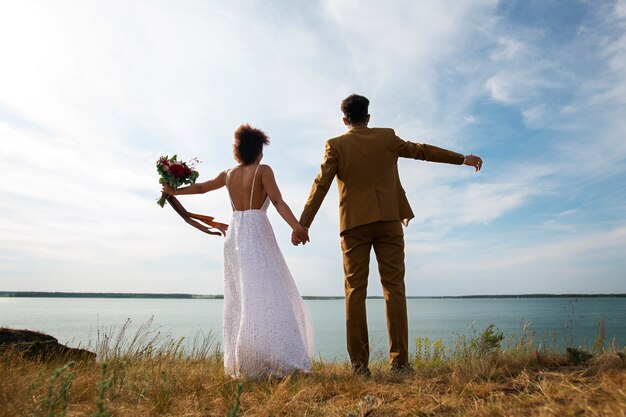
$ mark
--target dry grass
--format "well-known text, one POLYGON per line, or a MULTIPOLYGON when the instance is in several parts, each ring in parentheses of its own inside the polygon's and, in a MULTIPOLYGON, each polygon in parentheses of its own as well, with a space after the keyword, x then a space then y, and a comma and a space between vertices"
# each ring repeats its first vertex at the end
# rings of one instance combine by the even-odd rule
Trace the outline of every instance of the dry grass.
POLYGON ((551 353, 535 347, 524 338, 501 351, 496 334, 486 333, 458 343, 452 350, 446 350, 439 344, 422 341, 422 348, 414 358, 415 374, 411 376, 392 375, 383 363, 372 364, 372 378, 353 377, 347 364, 316 362, 312 373, 271 381, 237 381, 224 376, 222 357, 210 337, 196 345, 194 350, 185 349, 179 342, 164 343, 145 329, 127 340, 122 334, 114 338, 103 337, 97 345, 100 362, 51 363, 29 361, 7 351, 0 358, 0 416, 167 416, 490 416, 626 416, 626 364, 622 350, 597 345, 593 358, 581 365, 572 365, 572 355, 551 353))

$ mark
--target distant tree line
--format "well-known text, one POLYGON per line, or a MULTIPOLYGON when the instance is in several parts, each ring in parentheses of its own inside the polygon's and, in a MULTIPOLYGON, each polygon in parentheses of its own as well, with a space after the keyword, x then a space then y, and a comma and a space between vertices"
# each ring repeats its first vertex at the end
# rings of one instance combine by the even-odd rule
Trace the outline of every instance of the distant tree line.
MULTIPOLYGON (((223 299, 223 295, 214 295, 157 293, 98 293, 76 292, 47 292, 25 291, 0 291, 0 297, 47 298, 132 298, 155 299, 223 299)), ((409 299, 462 299, 485 298, 575 298, 626 297, 626 294, 510 294, 506 295, 474 295, 452 296, 408 296, 409 299)), ((313 300, 332 300, 343 299, 343 296, 303 296, 304 299, 313 300)), ((383 299, 383 296, 369 296, 368 299, 383 299)))
POLYGON ((97 293, 75 292, 44 292, 22 291, 18 291, 14 292, 0 292, 0 297, 7 297, 60 298, 145 298, 168 299, 223 299, 223 295, 207 295, 187 294, 153 293, 97 293))

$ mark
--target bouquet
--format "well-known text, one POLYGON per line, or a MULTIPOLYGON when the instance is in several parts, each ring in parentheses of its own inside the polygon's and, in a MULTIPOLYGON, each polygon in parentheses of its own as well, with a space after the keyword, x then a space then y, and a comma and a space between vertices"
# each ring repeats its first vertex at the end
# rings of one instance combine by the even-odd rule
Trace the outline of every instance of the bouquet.
MULTIPOLYGON (((196 164, 201 163, 196 157, 186 163, 177 160, 177 155, 173 155, 171 158, 166 155, 161 157, 157 160, 157 170, 160 175, 159 184, 167 184, 176 189, 182 185, 190 185, 195 183, 200 174, 194 169, 196 164)), ((174 196, 168 196, 164 192, 156 203, 162 208, 167 200, 173 209, 189 224, 198 229, 208 234, 225 236, 229 225, 214 221, 214 217, 188 212, 174 196)))
MULTIPOLYGON (((196 164, 201 162, 196 158, 191 159, 188 163, 177 160, 177 154, 170 157, 166 156, 160 157, 157 161, 157 170, 160 176, 159 183, 162 184, 168 184, 175 189, 183 185, 193 185, 200 174, 194 169, 196 164)), ((163 208, 168 196, 163 192, 161 196, 157 201, 157 204, 163 208)))

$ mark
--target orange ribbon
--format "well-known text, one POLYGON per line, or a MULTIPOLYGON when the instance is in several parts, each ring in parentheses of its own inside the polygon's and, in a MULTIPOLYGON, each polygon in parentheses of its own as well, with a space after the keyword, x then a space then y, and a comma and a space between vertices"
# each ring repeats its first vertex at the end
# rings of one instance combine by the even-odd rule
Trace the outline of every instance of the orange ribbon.
POLYGON ((174 196, 168 195, 167 200, 175 211, 189 224, 194 227, 208 234, 221 236, 225 236, 227 231, 228 225, 220 222, 215 222, 213 217, 192 213, 188 212, 174 196), (205 224, 198 223, 200 222, 205 224))

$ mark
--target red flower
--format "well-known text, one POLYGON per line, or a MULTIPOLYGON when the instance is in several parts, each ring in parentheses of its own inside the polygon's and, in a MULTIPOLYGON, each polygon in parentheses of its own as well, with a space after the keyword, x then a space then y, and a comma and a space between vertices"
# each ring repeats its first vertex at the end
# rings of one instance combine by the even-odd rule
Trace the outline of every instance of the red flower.
POLYGON ((186 177, 190 176, 192 172, 191 168, 189 168, 189 167, 185 165, 184 168, 184 174, 186 177))
POLYGON ((184 169, 182 165, 178 164, 172 164, 170 167, 170 171, 175 177, 179 177, 183 176, 184 172, 184 169))

